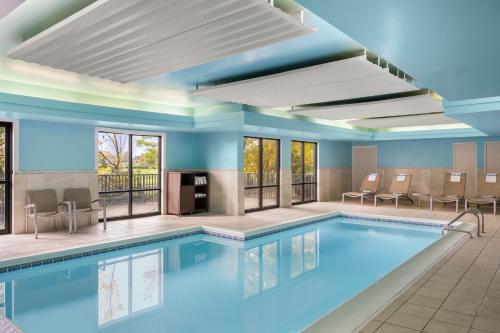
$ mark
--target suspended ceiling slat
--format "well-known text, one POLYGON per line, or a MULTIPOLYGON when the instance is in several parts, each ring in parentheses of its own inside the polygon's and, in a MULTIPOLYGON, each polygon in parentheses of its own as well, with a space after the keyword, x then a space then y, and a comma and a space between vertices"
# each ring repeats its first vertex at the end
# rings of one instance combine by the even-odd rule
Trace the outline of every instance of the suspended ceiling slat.
POLYGON ((304 109, 297 109, 288 112, 292 114, 301 115, 323 119, 332 120, 358 119, 380 117, 400 116, 417 114, 443 112, 442 102, 433 98, 430 94, 420 95, 369 102, 328 106, 304 109))
POLYGON ((437 114, 417 115, 410 116, 394 117, 385 118, 367 119, 354 120, 349 122, 350 124, 362 127, 371 128, 387 128, 400 127, 421 126, 442 125, 455 124, 459 124, 460 122, 446 116, 442 113, 437 114))
POLYGON ((346 59, 270 75, 203 88, 192 92, 193 95, 263 107, 277 107, 309 104, 395 93, 417 90, 417 88, 405 80, 397 77, 385 69, 369 61, 363 55, 346 59))
POLYGON ((122 82, 128 82, 163 73, 201 64, 231 55, 310 33, 312 29, 305 27, 301 22, 269 4, 267 0, 191 0, 187 1, 171 0, 99 0, 43 32, 20 44, 9 53, 10 57, 75 72, 122 82))

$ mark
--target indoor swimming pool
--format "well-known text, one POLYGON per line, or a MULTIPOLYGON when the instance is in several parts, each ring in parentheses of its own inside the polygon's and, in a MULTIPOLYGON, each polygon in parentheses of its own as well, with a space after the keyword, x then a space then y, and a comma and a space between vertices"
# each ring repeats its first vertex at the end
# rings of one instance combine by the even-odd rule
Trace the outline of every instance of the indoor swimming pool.
POLYGON ((335 217, 327 220, 253 239, 244 242, 201 234, 8 272, 0 275, 0 311, 27 333, 60 332, 86 333, 91 332, 139 332, 144 333, 171 332, 299 332, 363 290, 440 238, 440 227, 387 222, 345 217, 335 217))

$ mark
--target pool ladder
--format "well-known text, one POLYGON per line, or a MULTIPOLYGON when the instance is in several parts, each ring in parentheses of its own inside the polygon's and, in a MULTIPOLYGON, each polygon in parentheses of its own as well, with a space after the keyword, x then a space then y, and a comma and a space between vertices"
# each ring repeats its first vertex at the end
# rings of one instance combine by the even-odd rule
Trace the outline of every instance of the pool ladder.
POLYGON ((473 238, 473 236, 471 232, 470 231, 460 230, 453 228, 449 227, 454 223, 457 222, 460 218, 467 214, 471 214, 475 216, 476 216, 477 222, 477 237, 481 237, 481 232, 485 234, 485 230, 484 215, 479 209, 475 208, 469 208, 460 214, 455 218, 444 226, 442 229, 442 235, 444 235, 444 230, 451 231, 467 233, 473 238))

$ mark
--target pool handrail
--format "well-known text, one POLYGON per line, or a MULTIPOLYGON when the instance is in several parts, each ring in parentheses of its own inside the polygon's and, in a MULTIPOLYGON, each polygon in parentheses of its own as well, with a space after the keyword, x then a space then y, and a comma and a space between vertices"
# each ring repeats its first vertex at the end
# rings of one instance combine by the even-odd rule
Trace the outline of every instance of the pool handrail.
POLYGON ((467 233, 471 236, 471 239, 473 237, 472 233, 468 231, 456 229, 450 227, 453 223, 457 222, 460 218, 467 214, 471 214, 475 216, 476 216, 477 222, 477 237, 481 237, 481 232, 485 233, 484 219, 484 215, 481 211, 476 208, 470 208, 461 213, 456 217, 445 225, 442 229, 442 234, 443 236, 445 230, 449 231, 453 231, 467 233), (481 214, 481 219, 480 217, 481 214))

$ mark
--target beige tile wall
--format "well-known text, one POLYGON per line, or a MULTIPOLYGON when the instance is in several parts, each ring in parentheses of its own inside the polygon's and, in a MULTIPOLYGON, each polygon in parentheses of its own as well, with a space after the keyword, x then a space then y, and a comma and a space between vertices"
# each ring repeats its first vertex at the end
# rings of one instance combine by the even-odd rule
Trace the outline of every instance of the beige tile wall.
POLYGON ((352 168, 320 168, 318 175, 319 194, 318 201, 326 201, 339 200, 343 192, 351 191, 352 183, 352 168))
POLYGON ((209 170, 209 204, 210 212, 236 216, 237 215, 244 215, 244 179, 243 170, 225 169, 215 170, 209 170))
MULTIPOLYGON (((433 195, 438 195, 442 193, 444 178, 445 173, 453 171, 453 169, 443 168, 379 168, 378 171, 382 173, 382 177, 380 185, 380 191, 388 191, 393 174, 404 172, 412 174, 412 186, 410 191, 414 193, 429 193, 433 195)), ((478 169, 477 172, 478 176, 482 171, 482 169, 478 169)), ((474 188, 473 192, 475 192, 474 188)))
POLYGON ((281 168, 280 181, 280 207, 286 208, 292 206, 292 176, 291 169, 289 168, 283 168, 282 170, 281 168))
MULTIPOLYGON (((76 171, 74 172, 16 172, 13 177, 13 203, 12 232, 16 234, 26 232, 24 207, 27 202, 27 190, 50 189, 55 189, 58 197, 58 201, 63 201, 65 188, 80 187, 89 187, 93 199, 98 197, 97 171, 76 171)), ((48 221, 40 223, 39 231, 53 230, 55 227, 55 222, 48 221)), ((78 225, 83 225, 88 224, 89 220, 84 216, 79 216, 78 225)), ((91 218, 91 223, 98 223, 97 214, 91 218)), ((28 232, 33 232, 33 225, 30 221, 28 224, 28 232)), ((67 221, 64 219, 62 224, 66 225, 67 221)))

